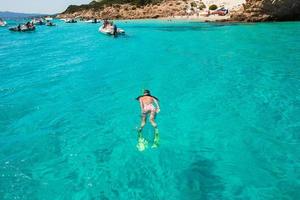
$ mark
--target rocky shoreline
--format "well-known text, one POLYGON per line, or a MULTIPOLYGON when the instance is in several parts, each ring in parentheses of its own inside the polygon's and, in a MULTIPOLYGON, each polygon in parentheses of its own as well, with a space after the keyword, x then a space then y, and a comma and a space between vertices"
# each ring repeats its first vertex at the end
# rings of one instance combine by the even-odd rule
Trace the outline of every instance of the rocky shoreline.
POLYGON ((91 19, 95 18, 102 19, 143 19, 148 18, 152 19, 157 18, 163 18, 175 16, 183 16, 187 15, 186 10, 191 1, 183 1, 170 0, 164 1, 158 4, 148 4, 144 6, 139 6, 131 4, 117 4, 105 6, 100 9, 95 9, 91 8, 72 11, 67 10, 61 14, 56 17, 60 18, 74 18, 79 17, 85 19, 91 19))
POLYGON ((296 20, 300 20, 300 0, 246 0, 246 3, 238 10, 232 13, 231 18, 232 21, 259 22, 270 21, 283 21, 296 20))
MULTIPOLYGON (((56 17, 61 18, 104 19, 153 19, 157 18, 180 19, 197 19, 200 21, 231 21, 254 22, 272 21, 295 20, 300 19, 300 0, 248 0, 243 4, 239 4, 241 0, 232 1, 231 7, 228 14, 223 17, 218 17, 209 15, 207 0, 206 1, 196 0, 165 0, 154 4, 148 4, 141 6, 128 3, 124 4, 120 4, 104 5, 100 7, 94 7, 90 5, 82 7, 83 6, 71 6, 64 12, 56 17)), ((208 2, 213 3, 218 2, 217 0, 210 0, 208 2)), ((221 2, 218 6, 222 6, 221 2)))

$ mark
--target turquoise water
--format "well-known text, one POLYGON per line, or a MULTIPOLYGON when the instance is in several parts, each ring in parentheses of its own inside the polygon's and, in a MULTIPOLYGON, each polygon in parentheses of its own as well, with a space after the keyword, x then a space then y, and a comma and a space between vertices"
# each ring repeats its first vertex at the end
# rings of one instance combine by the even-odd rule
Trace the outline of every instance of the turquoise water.
MULTIPOLYGON (((117 23, 127 31, 127 36, 114 38, 97 33, 98 25, 81 23, 67 24, 59 22, 57 27, 38 27, 35 33, 12 33, 3 27, 0 31, 0 199, 57 200, 112 200, 116 199, 181 200, 296 200, 300 198, 300 23, 222 24, 212 24, 192 22, 130 21, 117 23), (157 118, 160 132, 161 144, 158 149, 147 148, 143 153, 136 150, 137 138, 136 129, 140 118, 139 103, 133 99, 141 93, 142 88, 150 89, 160 100, 161 110, 157 118)), ((153 131, 149 124, 145 127, 144 134, 151 144, 153 131)))

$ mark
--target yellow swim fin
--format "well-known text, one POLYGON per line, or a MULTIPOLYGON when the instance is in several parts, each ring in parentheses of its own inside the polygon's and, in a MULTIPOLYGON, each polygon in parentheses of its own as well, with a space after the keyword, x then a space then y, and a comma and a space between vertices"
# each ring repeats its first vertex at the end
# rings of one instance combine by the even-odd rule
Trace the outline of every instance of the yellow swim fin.
POLYGON ((153 148, 157 148, 159 145, 159 138, 160 140, 159 136, 159 132, 157 128, 155 130, 154 137, 154 141, 152 146, 150 147, 153 148))
POLYGON ((148 147, 148 143, 147 140, 142 137, 139 137, 138 142, 138 144, 136 146, 139 151, 143 151, 148 147))

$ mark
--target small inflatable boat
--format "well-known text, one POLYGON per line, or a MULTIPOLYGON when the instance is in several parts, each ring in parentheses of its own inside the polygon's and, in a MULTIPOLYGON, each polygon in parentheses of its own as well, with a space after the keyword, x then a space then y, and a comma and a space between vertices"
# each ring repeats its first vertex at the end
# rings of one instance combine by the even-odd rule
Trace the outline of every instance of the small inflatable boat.
POLYGON ((89 20, 83 22, 87 23, 101 23, 101 20, 93 19, 89 20))
MULTIPOLYGON (((99 32, 100 32, 107 35, 115 35, 114 32, 114 31, 113 27, 110 27, 104 28, 103 25, 99 28, 99 32)), ((119 35, 125 34, 125 31, 123 29, 117 28, 117 30, 116 34, 119 35)))
POLYGON ((68 19, 64 22, 69 23, 76 23, 78 22, 74 19, 68 19))
POLYGON ((42 18, 40 19, 33 19, 31 22, 35 25, 45 25, 46 24, 44 20, 42 18))
POLYGON ((27 27, 26 25, 22 25, 22 26, 13 27, 9 28, 10 31, 17 32, 23 32, 34 31, 35 30, 35 26, 31 27, 27 27))
POLYGON ((47 22, 46 25, 47 26, 55 26, 57 25, 51 22, 47 22))
POLYGON ((7 25, 6 21, 1 21, 0 19, 0 27, 5 27, 7 25))
POLYGON ((46 17, 45 19, 46 21, 50 21, 54 19, 51 17, 46 17))
POLYGON ((42 21, 38 21, 33 24, 35 25, 45 25, 46 23, 42 21))

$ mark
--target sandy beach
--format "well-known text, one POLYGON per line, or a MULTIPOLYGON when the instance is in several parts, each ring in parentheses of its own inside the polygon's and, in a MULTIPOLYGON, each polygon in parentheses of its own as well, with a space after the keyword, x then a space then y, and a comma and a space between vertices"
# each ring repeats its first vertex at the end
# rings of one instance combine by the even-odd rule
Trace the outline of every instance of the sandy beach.
POLYGON ((217 15, 204 16, 198 15, 200 16, 194 15, 190 16, 178 16, 162 18, 159 19, 172 20, 190 20, 204 22, 210 22, 221 21, 228 20, 230 17, 230 15, 221 16, 217 15))

